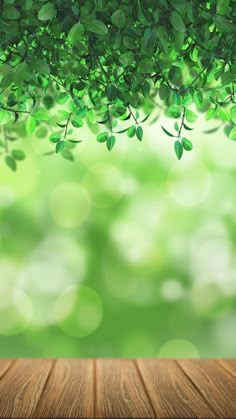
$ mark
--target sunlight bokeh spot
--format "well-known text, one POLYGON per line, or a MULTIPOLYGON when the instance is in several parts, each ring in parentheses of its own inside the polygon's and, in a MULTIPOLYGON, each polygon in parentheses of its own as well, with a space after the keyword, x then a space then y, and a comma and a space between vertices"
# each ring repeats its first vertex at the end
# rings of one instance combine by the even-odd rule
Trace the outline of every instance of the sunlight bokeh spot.
POLYGON ((96 330, 100 324, 103 316, 103 307, 101 299, 95 291, 86 286, 75 286, 65 289, 59 296, 55 304, 55 318, 60 328, 68 335, 76 337, 81 337, 88 336, 96 330))
POLYGON ((16 335, 20 333, 29 326, 32 319, 33 313, 33 308, 32 303, 30 299, 22 290, 16 289, 6 290, 5 292, 1 292, 0 307, 0 334, 8 336, 16 335))
POLYGON ((183 339, 172 339, 174 340, 167 341, 161 348, 158 355, 161 358, 199 358, 200 356, 199 352, 197 348, 194 344, 187 340, 183 339))
POLYGON ((6 185, 0 185, 0 208, 6 208, 10 206, 15 202, 16 198, 16 193, 13 188, 6 185))
POLYGON ((121 171, 119 171, 116 167, 109 164, 98 164, 91 167, 86 173, 83 180, 83 184, 86 189, 87 190, 93 205, 98 208, 108 208, 112 207, 118 203, 121 199, 124 193, 125 187, 125 178, 121 171))
POLYGON ((71 182, 66 182, 68 183, 59 184, 53 191, 51 195, 49 204, 50 210, 52 217, 56 224, 65 228, 75 228, 79 226, 85 222, 89 215, 90 211, 90 203, 88 195, 85 190, 85 189, 81 187, 79 183, 71 182))
POLYGON ((180 280, 169 278, 171 279, 166 279, 163 283, 161 287, 161 296, 164 300, 172 302, 179 300, 184 297, 185 293, 185 291, 183 286, 180 280))
POLYGON ((169 175, 168 182, 169 191, 171 196, 178 204, 183 206, 190 207, 197 205, 205 201, 209 193, 211 186, 212 178, 209 170, 205 167, 199 164, 194 163, 187 168, 183 165, 175 164, 171 170, 169 175))

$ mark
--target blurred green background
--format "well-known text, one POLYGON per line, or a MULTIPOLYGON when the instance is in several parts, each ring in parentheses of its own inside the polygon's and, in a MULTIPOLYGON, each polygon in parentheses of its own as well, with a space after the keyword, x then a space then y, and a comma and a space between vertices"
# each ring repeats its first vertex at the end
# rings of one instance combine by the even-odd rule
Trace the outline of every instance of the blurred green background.
POLYGON ((115 148, 109 153, 103 144, 98 144, 94 135, 86 128, 80 129, 77 134, 83 141, 75 150, 76 158, 74 163, 64 160, 60 155, 42 156, 42 152, 49 151, 49 141, 40 127, 32 139, 22 135, 21 144, 27 151, 27 159, 18 166, 17 174, 12 173, 0 160, 0 357, 233 357, 236 352, 236 196, 236 144, 226 138, 222 128, 210 135, 203 132, 218 126, 220 121, 206 122, 200 114, 199 121, 189 137, 194 142, 194 151, 185 153, 181 161, 177 161, 173 151, 172 140, 164 135, 160 128, 161 123, 170 130, 174 122, 162 116, 155 124, 147 124, 143 143, 121 136, 115 148))

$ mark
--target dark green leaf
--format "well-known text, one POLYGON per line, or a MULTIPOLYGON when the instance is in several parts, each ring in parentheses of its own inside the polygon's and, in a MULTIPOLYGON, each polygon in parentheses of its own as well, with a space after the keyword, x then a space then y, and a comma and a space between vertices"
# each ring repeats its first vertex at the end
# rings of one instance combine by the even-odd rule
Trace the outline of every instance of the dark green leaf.
POLYGON ((175 141, 174 146, 174 148, 176 155, 178 159, 179 160, 180 160, 183 154, 183 147, 181 143, 179 142, 181 141, 175 141))
POLYGON ((119 28, 123 28, 125 25, 126 20, 125 15, 123 11, 124 10, 118 9, 113 13, 111 17, 111 21, 113 25, 119 28))
POLYGON ((107 140, 106 142, 107 148, 110 152, 111 151, 115 144, 116 139, 114 135, 111 135, 107 140))
POLYGON ((57 142, 56 147, 56 153, 58 153, 62 151, 63 150, 64 150, 66 143, 63 139, 62 141, 57 142))
POLYGON ((176 136, 172 134, 162 126, 161 127, 162 129, 165 133, 166 134, 171 137, 176 137, 176 136))
POLYGON ((143 128, 140 126, 139 125, 136 131, 136 135, 140 142, 141 140, 142 142, 143 134, 143 128))

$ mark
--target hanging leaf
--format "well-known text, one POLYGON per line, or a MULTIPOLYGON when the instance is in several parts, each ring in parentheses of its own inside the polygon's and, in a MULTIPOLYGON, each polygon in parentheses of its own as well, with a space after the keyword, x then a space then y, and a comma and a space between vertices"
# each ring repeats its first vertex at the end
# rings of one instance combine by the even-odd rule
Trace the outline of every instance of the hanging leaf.
POLYGON ((180 141, 175 141, 174 145, 174 149, 177 157, 178 159, 179 160, 180 160, 183 154, 183 146, 180 141))

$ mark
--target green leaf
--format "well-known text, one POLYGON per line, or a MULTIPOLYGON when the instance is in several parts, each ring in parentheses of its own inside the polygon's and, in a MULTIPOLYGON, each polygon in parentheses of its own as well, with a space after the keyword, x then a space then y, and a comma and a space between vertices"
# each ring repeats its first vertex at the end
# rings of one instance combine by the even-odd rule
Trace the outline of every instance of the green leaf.
POLYGON ((177 122, 175 122, 174 125, 175 130, 178 132, 179 130, 179 126, 177 122))
POLYGON ((13 171, 15 172, 17 168, 16 162, 14 158, 11 156, 7 155, 5 158, 5 162, 8 167, 13 171))
POLYGON ((123 66, 127 66, 132 64, 134 60, 134 53, 132 51, 128 51, 124 53, 119 57, 119 61, 123 66))
POLYGON ((12 156, 15 160, 19 160, 20 161, 24 160, 26 156, 24 152, 23 151, 18 149, 15 149, 11 151, 12 156))
POLYGON ((159 89, 159 96, 161 100, 165 100, 166 99, 170 96, 171 90, 169 86, 165 84, 162 84, 159 89))
POLYGON ((180 160, 183 154, 183 147, 181 143, 179 142, 181 141, 175 141, 174 146, 174 148, 176 155, 178 159, 179 160, 180 160))
POLYGON ((57 102, 60 104, 64 104, 70 97, 70 96, 67 92, 63 92, 61 93, 60 93, 57 99, 57 102))
POLYGON ((10 112, 6 111, 8 110, 0 109, 0 125, 4 125, 6 124, 10 121, 11 117, 10 112))
POLYGON ((127 133, 128 137, 131 138, 135 136, 136 132, 136 127, 133 125, 129 127, 127 133))
POLYGON ((232 121, 236 124, 236 105, 234 105, 230 110, 230 116, 232 121))
POLYGON ((78 140, 68 139, 69 142, 74 143, 81 143, 82 141, 83 140, 78 140))
POLYGON ((142 141, 143 137, 143 128, 140 126, 139 125, 136 131, 136 137, 140 140, 138 141, 142 141))
POLYGON ((224 14, 228 13, 230 4, 230 0, 217 0, 217 5, 216 9, 218 14, 220 15, 224 15, 224 14))
POLYGON ((62 136, 62 134, 58 133, 54 133, 49 136, 49 140, 54 143, 56 143, 61 140, 62 136))
POLYGON ((3 15, 3 18, 11 20, 16 20, 20 18, 21 16, 21 15, 18 9, 12 6, 6 5, 3 10, 2 17, 3 15))
POLYGON ((62 150, 61 154, 63 158, 70 161, 74 161, 74 157, 72 152, 70 150, 66 149, 62 150))
POLYGON ((79 128, 83 126, 83 119, 82 121, 79 117, 75 116, 71 119, 71 123, 74 127, 79 128))
POLYGON ((146 115, 144 119, 139 122, 142 123, 146 122, 149 117, 151 114, 150 112, 148 115, 146 115))
POLYGON ((184 123, 183 122, 183 126, 186 130, 190 131, 194 129, 189 127, 184 123))
POLYGON ((165 133, 166 134, 171 137, 176 137, 176 136, 172 134, 162 126, 161 127, 162 129, 165 133))
POLYGON ((27 119, 26 122, 26 131, 29 135, 33 134, 33 133, 35 130, 37 124, 35 119, 34 117, 30 115, 27 119))
POLYGON ((97 136, 97 141, 101 143, 104 142, 106 142, 109 136, 108 132, 101 132, 103 133, 99 133, 97 136))
POLYGON ((220 118, 224 121, 230 121, 230 114, 228 110, 222 107, 219 107, 218 112, 220 118))
POLYGON ((123 10, 119 9, 112 14, 111 19, 112 24, 120 29, 124 27, 125 26, 126 18, 124 13, 123 10))
POLYGON ((83 40, 84 30, 84 25, 81 23, 79 22, 74 25, 73 25, 68 34, 67 39, 70 44, 73 45, 77 42, 79 42, 82 38, 83 40))
POLYGON ((51 19, 55 16, 57 12, 52 2, 46 2, 41 8, 38 13, 38 19, 42 21, 46 21, 51 19))
POLYGON ((229 134, 229 138, 233 140, 236 140, 236 126, 234 126, 230 132, 229 134))
POLYGON ((106 25, 100 20, 96 19, 92 19, 90 20, 86 20, 85 25, 86 29, 91 32, 92 32, 98 35, 107 35, 108 31, 108 29, 106 25))
POLYGON ((106 142, 107 148, 110 152, 111 151, 115 144, 116 139, 115 136, 111 135, 107 140, 106 142))
POLYGON ((193 148, 192 142, 186 138, 182 138, 182 144, 184 149, 188 151, 191 151, 193 148))
POLYGON ((170 19, 171 23, 174 28, 175 29, 180 32, 185 32, 185 25, 180 15, 175 11, 173 12, 172 13, 170 19))
POLYGON ((215 108, 210 108, 209 110, 208 108, 207 114, 206 112, 205 118, 207 121, 211 119, 215 116, 216 116, 217 112, 217 109, 215 108))
POLYGON ((186 120, 190 123, 194 123, 197 119, 197 114, 194 112, 190 110, 186 109, 185 114, 186 120))
POLYGON ((180 106, 176 105, 172 105, 168 107, 167 114, 171 117, 175 118, 179 118, 181 115, 181 110, 180 106))
POLYGON ((63 150, 64 150, 66 143, 63 139, 62 141, 57 142, 56 147, 56 153, 58 153, 62 151, 63 150))

